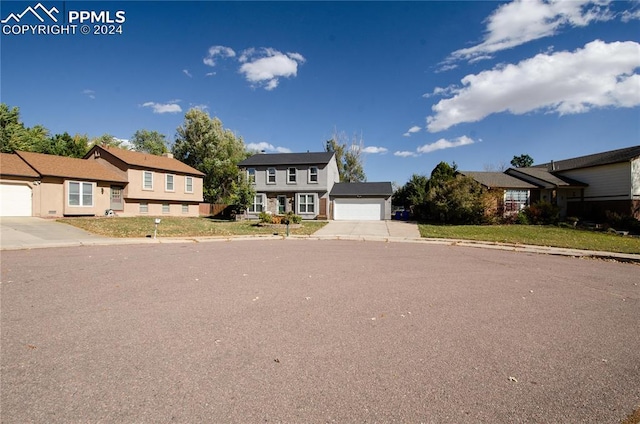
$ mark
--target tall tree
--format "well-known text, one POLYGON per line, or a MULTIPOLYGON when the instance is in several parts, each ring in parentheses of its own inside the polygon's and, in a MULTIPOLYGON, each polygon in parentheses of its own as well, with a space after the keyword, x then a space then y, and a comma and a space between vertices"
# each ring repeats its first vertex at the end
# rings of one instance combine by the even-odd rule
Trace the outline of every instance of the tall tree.
POLYGON ((519 156, 514 156, 512 160, 509 162, 515 167, 529 167, 533 165, 534 161, 532 157, 527 154, 523 154, 519 156))
POLYGON ((66 132, 62 134, 56 134, 44 144, 40 152, 43 153, 69 157, 82 158, 87 152, 89 148, 89 141, 87 136, 77 134, 72 137, 66 132))
POLYGON ((10 108, 6 103, 0 103, 0 151, 7 153, 18 150, 36 152, 40 152, 49 139, 49 131, 41 125, 37 125, 31 128, 27 128, 20 120, 19 107, 10 108))
POLYGON ((212 118, 204 111, 195 108, 187 111, 183 124, 177 128, 176 138, 172 151, 175 158, 199 170, 205 174, 203 186, 205 201, 210 202, 231 202, 233 193, 237 190, 240 172, 237 164, 249 156, 246 150, 242 138, 238 137, 230 130, 224 128, 222 122, 216 117, 212 118))
POLYGON ((143 152, 155 155, 161 155, 168 152, 165 135, 155 131, 150 131, 143 129, 135 132, 130 141, 133 146, 133 149, 139 152, 143 152))
POLYGON ((125 145, 123 140, 118 139, 110 134, 106 133, 101 136, 91 139, 91 146, 98 145, 104 147, 114 147, 124 149, 128 149, 125 145))
POLYGON ((335 153, 338 166, 339 176, 341 182, 362 182, 366 181, 366 177, 363 166, 362 153, 364 146, 364 141, 362 137, 354 135, 350 141, 345 133, 334 130, 332 138, 325 143, 325 151, 335 153))

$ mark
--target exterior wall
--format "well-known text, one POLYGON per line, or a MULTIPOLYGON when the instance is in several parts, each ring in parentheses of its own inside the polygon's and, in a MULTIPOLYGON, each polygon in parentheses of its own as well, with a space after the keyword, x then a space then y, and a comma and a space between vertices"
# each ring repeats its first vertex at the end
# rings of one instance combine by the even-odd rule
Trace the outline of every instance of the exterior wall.
POLYGON ((51 177, 44 177, 39 184, 33 187, 33 215, 39 217, 53 217, 86 215, 87 216, 100 216, 104 215, 105 210, 109 209, 110 201, 110 183, 86 181, 51 177), (72 206, 68 204, 68 181, 87 182, 92 184, 92 196, 93 204, 90 206, 72 206))
POLYGON ((631 192, 634 199, 640 200, 640 158, 635 158, 631 163, 631 188, 632 188, 631 192))
POLYGON ((199 203, 179 203, 173 202, 151 201, 125 200, 124 210, 118 213, 119 216, 155 216, 160 217, 164 216, 185 217, 199 217, 199 203), (163 212, 163 203, 169 203, 169 213, 163 212), (147 203, 147 212, 141 212, 141 203, 147 203), (182 212, 182 206, 187 205, 188 212, 182 212))
POLYGON ((182 201, 198 203, 203 201, 203 181, 202 177, 192 176, 193 182, 193 193, 187 193, 185 187, 186 175, 176 174, 169 172, 161 172, 156 170, 140 169, 131 168, 127 172, 127 178, 129 182, 126 186, 124 192, 125 201, 130 201, 134 199, 140 200, 180 202, 182 201), (144 171, 149 171, 153 173, 153 190, 143 189, 143 175, 144 171), (174 175, 174 191, 165 191, 165 178, 168 173, 174 175))
MULTIPOLYGON (((620 163, 560 172, 558 174, 589 184, 584 190, 584 201, 607 200, 618 200, 629 199, 632 192, 631 166, 631 162, 620 163)), ((569 201, 579 200, 580 196, 580 189, 570 190, 569 197, 569 201)))
POLYGON ((288 183, 288 170, 289 166, 283 165, 277 166, 267 166, 255 167, 255 183, 254 187, 257 193, 272 192, 305 192, 309 191, 316 192, 324 192, 329 191, 328 178, 331 169, 325 165, 300 165, 296 166, 297 173, 296 183, 288 183), (316 166, 318 169, 318 183, 309 183, 309 168, 316 166), (267 170, 274 167, 276 171, 276 183, 267 184, 267 170))
MULTIPOLYGON (((265 192, 256 190, 256 194, 261 194, 266 197, 266 201, 264 205, 264 211, 274 214, 278 214, 278 196, 287 196, 285 213, 292 212, 307 220, 318 218, 319 215, 325 217, 329 216, 329 197, 328 193, 318 193, 313 191, 279 192, 265 192), (315 208, 313 213, 301 213, 298 203, 298 194, 309 194, 314 195, 314 204, 315 208), (321 208, 323 202, 325 207, 321 208), (324 203, 322 199, 325 199, 324 203)), ((260 212, 251 212, 247 211, 245 214, 248 219, 257 219, 260 212)))

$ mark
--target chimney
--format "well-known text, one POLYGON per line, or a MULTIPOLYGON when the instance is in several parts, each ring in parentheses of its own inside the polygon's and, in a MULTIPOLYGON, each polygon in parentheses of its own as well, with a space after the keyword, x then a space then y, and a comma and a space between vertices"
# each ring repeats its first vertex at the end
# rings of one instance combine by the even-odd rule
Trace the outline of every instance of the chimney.
POLYGON ((551 172, 555 171, 555 164, 553 160, 551 160, 549 166, 549 172, 551 172))
POLYGON ((165 157, 172 159, 174 158, 173 154, 168 152, 167 153, 163 153, 162 156, 165 157))

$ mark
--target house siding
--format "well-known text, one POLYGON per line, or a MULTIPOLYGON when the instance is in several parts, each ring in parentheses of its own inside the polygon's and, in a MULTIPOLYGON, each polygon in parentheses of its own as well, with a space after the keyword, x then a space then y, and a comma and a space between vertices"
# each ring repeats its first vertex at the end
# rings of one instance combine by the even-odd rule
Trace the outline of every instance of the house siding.
MULTIPOLYGON (((632 173, 632 169, 630 161, 621 163, 557 172, 561 175, 588 184, 584 191, 584 201, 623 200, 630 199, 632 191, 632 182, 630 176, 632 173)), ((569 190, 569 201, 579 201, 581 196, 580 189, 569 190)))
POLYGON ((632 190, 631 190, 633 198, 640 201, 640 158, 637 158, 631 161, 631 182, 632 190))

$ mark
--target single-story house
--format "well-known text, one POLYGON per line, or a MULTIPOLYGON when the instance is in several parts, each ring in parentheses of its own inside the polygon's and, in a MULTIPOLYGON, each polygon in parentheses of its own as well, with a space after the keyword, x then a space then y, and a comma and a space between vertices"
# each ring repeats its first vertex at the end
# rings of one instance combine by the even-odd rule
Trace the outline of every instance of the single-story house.
POLYGON ((26 216, 49 217, 72 216, 101 216, 110 210, 119 215, 163 215, 198 216, 198 205, 202 200, 202 173, 172 158, 153 157, 147 154, 97 146, 83 159, 19 151, 13 154, 0 153, 0 216, 26 216), (133 163, 149 163, 148 167, 129 165, 122 170, 122 164, 114 158, 123 154, 133 163), (162 181, 154 186, 153 179, 162 181), (98 160, 104 156, 108 160, 98 160))
POLYGON ((487 172, 459 171, 458 174, 472 178, 488 190, 497 194, 494 198, 495 204, 488 205, 491 214, 504 216, 516 213, 537 200, 536 194, 539 187, 535 185, 501 172, 487 172))
POLYGON ((391 199, 393 192, 392 184, 389 182, 364 182, 360 183, 335 183, 330 193, 332 209, 332 219, 337 220, 387 220, 391 219, 391 199))

